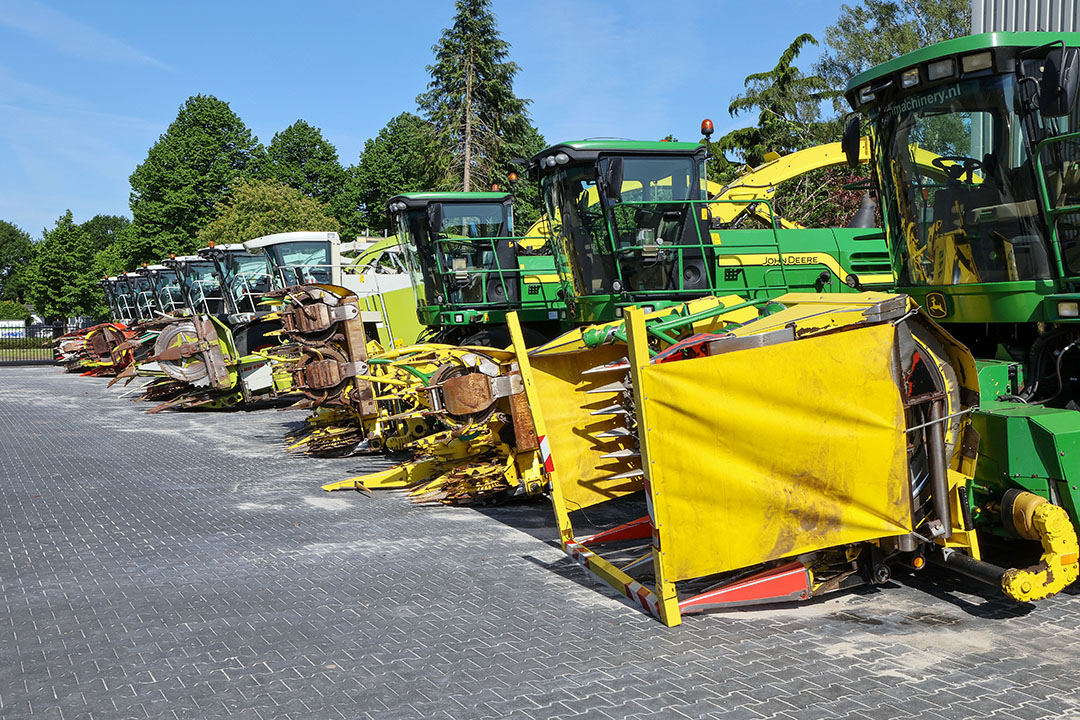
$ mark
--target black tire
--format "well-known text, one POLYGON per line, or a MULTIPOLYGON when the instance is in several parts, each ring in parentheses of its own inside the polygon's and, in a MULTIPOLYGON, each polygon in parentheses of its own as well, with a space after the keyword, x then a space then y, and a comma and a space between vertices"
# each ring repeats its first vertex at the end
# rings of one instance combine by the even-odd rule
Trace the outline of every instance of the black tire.
MULTIPOLYGON (((509 330, 507 326, 493 326, 471 334, 462 340, 461 345, 472 345, 502 349, 510 346, 511 342, 509 330)), ((522 333, 527 347, 532 348, 546 343, 549 338, 532 328, 523 328, 522 333)))
POLYGON ((494 326, 492 327, 483 329, 465 337, 460 344, 463 345, 471 345, 504 349, 509 346, 511 342, 509 331, 506 326, 494 326))

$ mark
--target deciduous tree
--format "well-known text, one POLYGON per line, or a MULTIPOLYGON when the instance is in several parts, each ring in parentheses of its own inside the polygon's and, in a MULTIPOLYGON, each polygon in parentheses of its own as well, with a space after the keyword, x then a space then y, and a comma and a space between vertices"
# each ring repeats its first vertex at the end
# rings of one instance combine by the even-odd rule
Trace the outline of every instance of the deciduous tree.
POLYGON ((86 232, 96 250, 101 251, 116 243, 120 242, 126 229, 132 223, 129 219, 122 216, 100 214, 81 224, 81 228, 86 232))
POLYGON ((227 103, 212 96, 197 95, 188 99, 180 109, 177 118, 149 151, 147 158, 135 170, 130 178, 132 191, 130 201, 133 217, 133 235, 128 252, 133 262, 154 262, 172 252, 183 253, 195 250, 197 233, 210 221, 218 204, 239 179, 253 174, 264 153, 261 145, 227 103))
POLYGON ((350 169, 350 180, 345 195, 354 197, 362 209, 361 216, 364 227, 385 234, 392 233, 386 213, 386 205, 389 198, 399 193, 435 190, 446 167, 446 158, 430 123, 413 114, 405 112, 392 119, 381 129, 376 137, 366 142, 357 165, 350 169))
POLYGON ((217 243, 236 243, 269 234, 294 231, 338 231, 340 227, 338 221, 328 214, 326 206, 296 189, 272 180, 247 180, 241 181, 230 195, 216 206, 216 217, 198 233, 199 246, 207 246, 211 240, 217 243))
POLYGON ((70 210, 58 219, 54 228, 45 232, 42 239, 36 246, 33 260, 27 272, 28 286, 27 297, 38 314, 47 319, 53 319, 86 316, 96 317, 104 314, 106 310, 103 296, 97 283, 98 279, 94 262, 95 250, 92 238, 83 228, 75 223, 70 210))
POLYGON ((29 234, 13 224, 5 221, 0 221, 0 299, 23 302, 26 291, 26 270, 32 258, 33 245, 29 234))
POLYGON ((301 119, 282 131, 275 134, 266 151, 266 157, 259 176, 286 184, 299 190, 308 196, 329 204, 341 191, 345 180, 345 172, 340 163, 336 148, 324 138, 321 131, 301 119))
POLYGON ((0 320, 18 320, 27 323, 33 318, 26 306, 18 302, 10 300, 0 300, 0 320))
MULTIPOLYGON (((843 91, 850 78, 874 66, 925 46, 968 34, 971 26, 971 8, 969 0, 864 0, 852 5, 842 5, 840 18, 825 31, 825 50, 813 69, 834 90, 843 91)), ((846 105, 838 96, 835 108, 846 111, 846 105)))

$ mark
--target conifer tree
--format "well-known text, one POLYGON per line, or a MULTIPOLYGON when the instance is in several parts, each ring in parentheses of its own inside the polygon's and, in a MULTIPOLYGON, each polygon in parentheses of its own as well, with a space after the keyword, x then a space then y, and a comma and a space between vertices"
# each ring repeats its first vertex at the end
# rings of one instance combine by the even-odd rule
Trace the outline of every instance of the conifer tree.
POLYGON ((444 30, 440 40, 432 47, 436 61, 427 67, 431 80, 426 91, 416 99, 423 116, 433 124, 437 136, 448 152, 447 172, 442 183, 447 190, 487 190, 493 182, 504 182, 510 159, 521 156, 536 135, 527 115, 529 100, 516 97, 513 88, 513 81, 520 68, 508 59, 510 47, 499 35, 490 0, 457 0, 453 26, 444 30))

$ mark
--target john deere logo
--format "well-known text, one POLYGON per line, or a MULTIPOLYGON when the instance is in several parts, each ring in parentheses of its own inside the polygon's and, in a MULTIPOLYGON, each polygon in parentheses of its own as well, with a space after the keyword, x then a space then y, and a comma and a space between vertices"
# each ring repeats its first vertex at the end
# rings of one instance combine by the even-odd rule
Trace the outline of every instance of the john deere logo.
POLYGON ((925 297, 925 307, 929 315, 933 318, 938 319, 948 316, 948 308, 946 298, 943 293, 937 292, 930 292, 925 297))

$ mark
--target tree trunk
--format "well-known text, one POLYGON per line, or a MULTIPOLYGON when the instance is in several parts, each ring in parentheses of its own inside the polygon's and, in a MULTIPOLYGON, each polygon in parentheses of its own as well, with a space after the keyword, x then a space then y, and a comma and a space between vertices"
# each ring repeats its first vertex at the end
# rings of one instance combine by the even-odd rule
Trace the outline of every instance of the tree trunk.
POLYGON ((473 64, 469 62, 466 68, 465 128, 464 141, 464 164, 463 189, 466 193, 470 191, 471 174, 472 114, 471 102, 472 98, 473 64))

